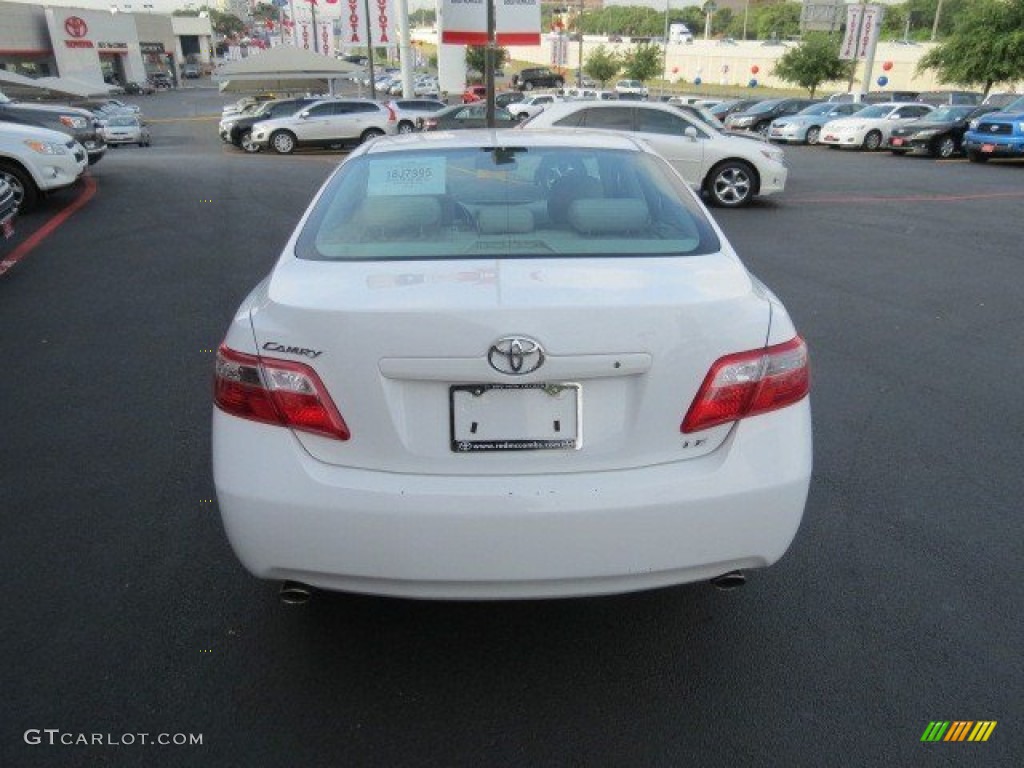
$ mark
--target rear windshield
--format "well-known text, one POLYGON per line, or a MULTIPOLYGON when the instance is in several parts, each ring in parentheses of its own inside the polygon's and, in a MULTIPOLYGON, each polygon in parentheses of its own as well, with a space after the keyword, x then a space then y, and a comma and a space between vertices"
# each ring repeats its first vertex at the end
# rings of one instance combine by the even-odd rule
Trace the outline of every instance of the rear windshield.
POLYGON ((299 258, 318 260, 414 260, 433 259, 667 256, 711 253, 719 250, 719 241, 703 212, 677 174, 661 158, 635 151, 565 148, 481 148, 475 147, 363 154, 345 162, 326 187, 299 236, 295 252, 299 258))

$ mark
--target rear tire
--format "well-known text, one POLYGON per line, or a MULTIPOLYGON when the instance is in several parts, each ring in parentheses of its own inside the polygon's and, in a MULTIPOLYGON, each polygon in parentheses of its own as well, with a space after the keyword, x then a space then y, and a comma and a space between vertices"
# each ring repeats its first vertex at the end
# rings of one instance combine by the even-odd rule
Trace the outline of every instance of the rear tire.
POLYGON ((360 137, 360 143, 364 143, 380 136, 385 135, 385 132, 376 128, 368 128, 360 137))
POLYGON ((0 177, 9 183, 14 191, 14 196, 20 212, 28 212, 36 207, 40 198, 40 193, 31 176, 19 166, 12 163, 0 161, 0 177))
POLYGON ((415 132, 415 128, 414 124, 408 121, 401 121, 398 125, 397 133, 402 134, 407 134, 415 132))
POLYGON ((953 156, 957 151, 956 143, 952 136, 946 135, 937 139, 933 144, 931 150, 932 157, 947 159, 953 156))
POLYGON ((726 160, 716 165, 707 176, 704 187, 712 204, 717 207, 737 208, 749 205, 753 198, 757 184, 756 172, 751 165, 741 160, 726 160))
POLYGON ((270 146, 279 154, 291 154, 295 149, 297 145, 296 137, 288 131, 281 130, 272 134, 270 138, 270 146))
POLYGON ((878 131, 872 129, 865 137, 863 144, 863 148, 868 151, 873 151, 878 150, 882 143, 882 134, 878 131))

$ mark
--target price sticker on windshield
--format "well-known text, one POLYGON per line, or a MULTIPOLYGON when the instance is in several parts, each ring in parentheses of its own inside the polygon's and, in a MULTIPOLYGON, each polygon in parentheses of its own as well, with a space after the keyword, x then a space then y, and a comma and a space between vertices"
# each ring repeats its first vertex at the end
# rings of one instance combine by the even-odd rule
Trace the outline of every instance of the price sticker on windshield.
POLYGON ((371 161, 368 182, 368 196, 430 195, 445 194, 445 170, 446 166, 444 157, 410 157, 405 159, 375 159, 371 161))

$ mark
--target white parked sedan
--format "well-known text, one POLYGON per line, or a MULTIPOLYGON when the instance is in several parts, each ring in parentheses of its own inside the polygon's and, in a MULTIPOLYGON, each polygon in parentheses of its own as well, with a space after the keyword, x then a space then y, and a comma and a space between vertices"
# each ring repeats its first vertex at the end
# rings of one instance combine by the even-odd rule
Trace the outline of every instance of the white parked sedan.
POLYGON ((523 124, 523 129, 574 128, 631 133, 643 139, 667 159, 686 181, 705 192, 713 205, 725 207, 739 207, 749 204, 755 196, 772 194, 784 190, 788 174, 783 151, 759 139, 723 134, 719 128, 704 122, 695 115, 693 107, 683 108, 668 104, 640 102, 617 103, 577 101, 553 104, 523 124))
POLYGON ((819 140, 821 144, 839 148, 844 147, 860 148, 871 151, 876 150, 888 142, 892 128, 903 123, 919 119, 936 108, 924 103, 891 102, 871 105, 848 117, 831 120, 822 126, 819 140))
POLYGON ((381 138, 354 151, 318 192, 268 277, 241 303, 217 355, 213 442, 214 477, 223 523, 238 559, 258 578, 286 581, 284 596, 307 595, 310 587, 415 598, 488 599, 589 595, 631 591, 710 579, 735 584, 742 570, 771 565, 786 552, 802 519, 811 469, 808 351, 779 300, 748 272, 694 193, 664 160, 639 141, 620 135, 481 130, 381 138))

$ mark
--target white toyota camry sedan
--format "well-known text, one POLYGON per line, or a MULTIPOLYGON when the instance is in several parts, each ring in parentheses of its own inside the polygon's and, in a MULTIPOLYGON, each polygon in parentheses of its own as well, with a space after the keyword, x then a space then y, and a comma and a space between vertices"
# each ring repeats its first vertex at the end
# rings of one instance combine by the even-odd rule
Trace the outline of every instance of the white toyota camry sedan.
POLYGON ((705 580, 734 586, 746 570, 774 564, 789 548, 803 515, 812 463, 808 351, 781 302, 747 270, 697 197, 664 159, 628 135, 481 130, 382 138, 354 150, 317 193, 272 270, 238 309, 217 355, 212 438, 215 485, 227 535, 241 563, 258 578, 281 581, 292 598, 316 588, 416 598, 485 599, 581 596, 625 592, 705 580))

